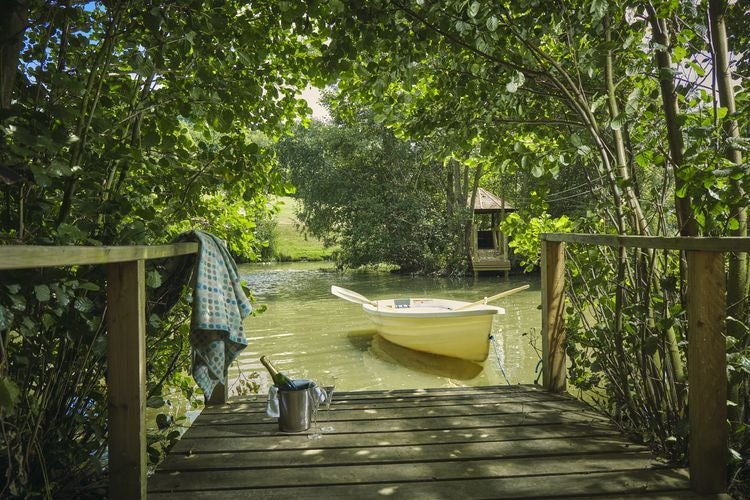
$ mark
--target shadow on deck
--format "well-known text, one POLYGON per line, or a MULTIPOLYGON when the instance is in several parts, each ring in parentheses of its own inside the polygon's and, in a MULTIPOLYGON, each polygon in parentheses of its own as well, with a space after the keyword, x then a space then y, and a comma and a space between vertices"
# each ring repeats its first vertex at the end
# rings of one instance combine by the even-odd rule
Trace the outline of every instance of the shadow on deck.
POLYGON ((550 394, 534 386, 513 386, 337 393, 327 418, 336 430, 318 440, 309 440, 306 434, 279 434, 276 421, 265 415, 265 398, 233 400, 227 405, 206 408, 147 484, 150 499, 339 498, 501 498, 606 497, 669 498, 692 497, 687 472, 657 463, 645 447, 627 441, 610 422, 570 396, 550 394))

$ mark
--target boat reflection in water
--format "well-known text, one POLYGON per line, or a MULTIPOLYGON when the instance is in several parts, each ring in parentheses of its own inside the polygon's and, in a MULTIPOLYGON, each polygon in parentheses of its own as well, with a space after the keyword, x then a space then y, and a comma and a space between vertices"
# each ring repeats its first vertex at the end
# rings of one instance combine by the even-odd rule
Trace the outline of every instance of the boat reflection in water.
POLYGON ((424 373, 457 380, 471 380, 478 376, 483 370, 483 364, 467 360, 412 350, 390 342, 379 335, 374 333, 370 347, 370 353, 384 361, 395 363, 410 369, 424 373))

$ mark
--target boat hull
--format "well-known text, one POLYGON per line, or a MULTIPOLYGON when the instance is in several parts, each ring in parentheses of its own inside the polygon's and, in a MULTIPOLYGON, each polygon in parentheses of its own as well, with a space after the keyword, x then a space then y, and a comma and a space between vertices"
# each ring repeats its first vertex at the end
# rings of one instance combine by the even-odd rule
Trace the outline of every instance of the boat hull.
POLYGON ((485 305, 461 311, 454 310, 467 302, 438 299, 407 299, 410 306, 398 307, 405 300, 381 300, 374 304, 364 304, 363 308, 375 325, 379 334, 392 343, 412 349, 424 352, 474 361, 483 361, 487 358, 489 350, 489 340, 494 316, 505 312, 503 308, 485 305))

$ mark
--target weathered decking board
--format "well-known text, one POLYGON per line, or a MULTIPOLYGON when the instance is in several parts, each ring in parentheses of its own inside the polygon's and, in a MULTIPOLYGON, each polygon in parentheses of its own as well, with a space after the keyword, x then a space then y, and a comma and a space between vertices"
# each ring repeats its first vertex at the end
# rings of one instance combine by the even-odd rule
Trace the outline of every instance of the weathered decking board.
POLYGON ((331 411, 326 416, 336 430, 318 440, 308 440, 306 434, 279 434, 275 420, 265 416, 265 399, 241 399, 205 410, 149 481, 149 497, 157 499, 334 498, 512 498, 595 497, 674 498, 691 497, 687 472, 657 463, 645 447, 626 441, 612 424, 572 397, 553 395, 532 386, 517 386, 336 393, 331 411))

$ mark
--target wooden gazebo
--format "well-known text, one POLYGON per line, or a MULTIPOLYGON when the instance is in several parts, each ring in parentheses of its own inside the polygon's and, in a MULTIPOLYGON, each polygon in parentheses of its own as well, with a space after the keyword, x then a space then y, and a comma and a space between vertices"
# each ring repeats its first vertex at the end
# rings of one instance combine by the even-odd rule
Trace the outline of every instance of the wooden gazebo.
POLYGON ((500 229, 499 225, 508 212, 515 211, 515 208, 509 205, 503 200, 485 189, 479 187, 473 209, 474 214, 473 223, 473 241, 471 261, 472 270, 476 278, 479 271, 504 271, 506 279, 511 266, 508 256, 507 239, 500 229))

